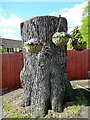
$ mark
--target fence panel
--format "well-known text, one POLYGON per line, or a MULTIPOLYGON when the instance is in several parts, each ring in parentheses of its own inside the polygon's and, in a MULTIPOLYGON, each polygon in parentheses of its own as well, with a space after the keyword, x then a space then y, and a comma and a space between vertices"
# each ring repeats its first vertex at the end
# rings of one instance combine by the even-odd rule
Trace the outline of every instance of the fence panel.
POLYGON ((89 72, 90 70, 90 50, 88 50, 88 67, 89 65, 88 70, 89 72))
POLYGON ((67 53, 67 67, 68 77, 70 80, 81 79, 88 79, 88 71, 90 67, 89 60, 90 62, 90 55, 89 57, 90 53, 90 50, 79 51, 73 50, 68 50, 67 53))
POLYGON ((2 54, 0 54, 0 90, 2 87, 2 54))
POLYGON ((4 90, 8 90, 19 87, 21 86, 20 79, 20 72, 23 67, 23 63, 24 65, 23 60, 23 53, 10 53, 6 54, 2 54, 2 56, 0 54, 0 60, 1 58, 2 57, 2 88, 0 89, 4 90))
MULTIPOLYGON (((23 53, 9 53, 5 54, 0 54, 0 65, 1 63, 0 72, 0 91, 1 89, 6 90, 8 90, 19 87, 20 85, 21 87, 20 78, 20 72, 23 67, 24 63, 23 57, 23 53)), ((67 53, 67 67, 68 77, 70 80, 81 79, 88 79, 88 71, 90 71, 90 50, 78 51, 72 50, 68 50, 67 53)))

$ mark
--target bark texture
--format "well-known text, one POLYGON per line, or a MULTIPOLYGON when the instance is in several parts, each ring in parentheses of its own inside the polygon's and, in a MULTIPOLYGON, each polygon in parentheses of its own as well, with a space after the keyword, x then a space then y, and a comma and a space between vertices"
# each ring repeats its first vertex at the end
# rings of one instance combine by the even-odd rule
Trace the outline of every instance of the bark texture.
POLYGON ((72 98, 72 88, 69 81, 67 76, 66 65, 66 61, 67 57, 66 52, 66 46, 62 47, 58 47, 53 44, 52 41, 52 36, 57 30, 57 28, 59 24, 60 21, 61 23, 58 30, 59 32, 63 31, 67 31, 67 21, 66 19, 62 17, 58 18, 53 16, 40 16, 28 20, 22 23, 21 24, 21 34, 23 42, 25 42, 29 39, 33 38, 37 38, 43 42, 44 42, 44 44, 42 50, 37 54, 33 54, 29 53, 24 50, 24 67, 21 72, 20 75, 22 86, 24 90, 24 99, 23 101, 24 105, 30 105, 32 116, 34 118, 38 117, 42 117, 46 115, 48 111, 48 109, 51 109, 57 112, 62 112, 63 102, 67 100, 68 98, 72 98))

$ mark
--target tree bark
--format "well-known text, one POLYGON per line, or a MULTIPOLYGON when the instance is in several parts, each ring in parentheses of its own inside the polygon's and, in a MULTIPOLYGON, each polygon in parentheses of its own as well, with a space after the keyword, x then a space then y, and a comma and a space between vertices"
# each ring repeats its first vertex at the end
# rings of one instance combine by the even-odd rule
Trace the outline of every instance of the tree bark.
POLYGON ((59 32, 63 31, 67 31, 67 21, 66 19, 62 17, 58 18, 53 16, 40 16, 28 20, 22 23, 21 24, 21 34, 23 42, 25 42, 29 39, 33 38, 37 38, 43 42, 44 42, 44 44, 42 50, 37 54, 33 54, 26 52, 25 48, 24 51, 24 67, 22 70, 20 75, 22 86, 24 90, 24 102, 23 100, 24 105, 30 105, 32 117, 34 118, 38 117, 42 117, 46 115, 48 111, 48 109, 51 109, 57 112, 62 112, 63 102, 67 100, 68 98, 71 99, 72 99, 72 88, 70 83, 68 79, 66 67, 66 61, 67 57, 66 52, 66 46, 60 47, 54 45, 52 41, 52 36, 57 30, 58 25, 60 21, 59 21, 61 18, 61 23, 59 27, 59 32))

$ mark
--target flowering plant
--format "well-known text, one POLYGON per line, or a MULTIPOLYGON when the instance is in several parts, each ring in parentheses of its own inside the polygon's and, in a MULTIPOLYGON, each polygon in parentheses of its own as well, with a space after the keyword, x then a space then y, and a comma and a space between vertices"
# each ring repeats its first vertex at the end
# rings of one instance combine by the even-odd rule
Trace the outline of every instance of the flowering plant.
POLYGON ((72 32, 72 38, 71 36, 72 42, 72 44, 78 43, 83 44, 81 43, 86 43, 85 39, 84 41, 82 35, 79 29, 78 28, 77 26, 72 32))
POLYGON ((44 44, 40 41, 34 38, 31 39, 24 43, 24 46, 31 46, 38 45, 42 45, 44 44))
POLYGON ((86 47, 86 41, 84 40, 80 31, 77 26, 72 32, 72 36, 70 41, 72 41, 70 43, 73 47, 74 49, 80 51, 85 49, 86 47))
POLYGON ((52 41, 55 45, 60 47, 63 46, 64 46, 68 43, 69 39, 70 37, 71 39, 71 35, 67 33, 63 32, 56 32, 52 37, 52 41))
POLYGON ((71 38, 71 35, 67 33, 63 32, 56 32, 53 36, 53 38, 64 37, 62 38, 66 37, 71 38))
POLYGON ((85 43, 86 45, 86 41, 80 38, 78 39, 74 39, 72 40, 72 44, 77 44, 75 43, 80 44, 84 44, 85 43))
POLYGON ((38 54, 41 50, 43 45, 43 43, 35 38, 33 38, 31 39, 24 43, 24 44, 26 51, 34 54, 38 54))

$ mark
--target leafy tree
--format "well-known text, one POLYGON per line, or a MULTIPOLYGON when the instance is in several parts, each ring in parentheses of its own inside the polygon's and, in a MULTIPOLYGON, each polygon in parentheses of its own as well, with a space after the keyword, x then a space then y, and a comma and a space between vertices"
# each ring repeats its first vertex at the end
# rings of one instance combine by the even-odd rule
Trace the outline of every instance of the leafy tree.
MULTIPOLYGON (((82 34, 83 39, 87 42, 87 49, 90 49, 90 38, 89 40, 90 36, 90 0, 86 0, 86 4, 87 3, 85 7, 84 6, 84 10, 82 16, 82 24, 80 30, 80 31, 82 34)), ((68 50, 73 50, 73 48, 71 42, 72 42, 70 39, 68 46, 68 50)))
POLYGON ((89 40, 90 36, 90 1, 87 1, 87 4, 84 8, 84 10, 82 16, 82 23, 80 31, 81 31, 84 39, 86 40, 87 44, 87 49, 90 49, 90 38, 89 40))

